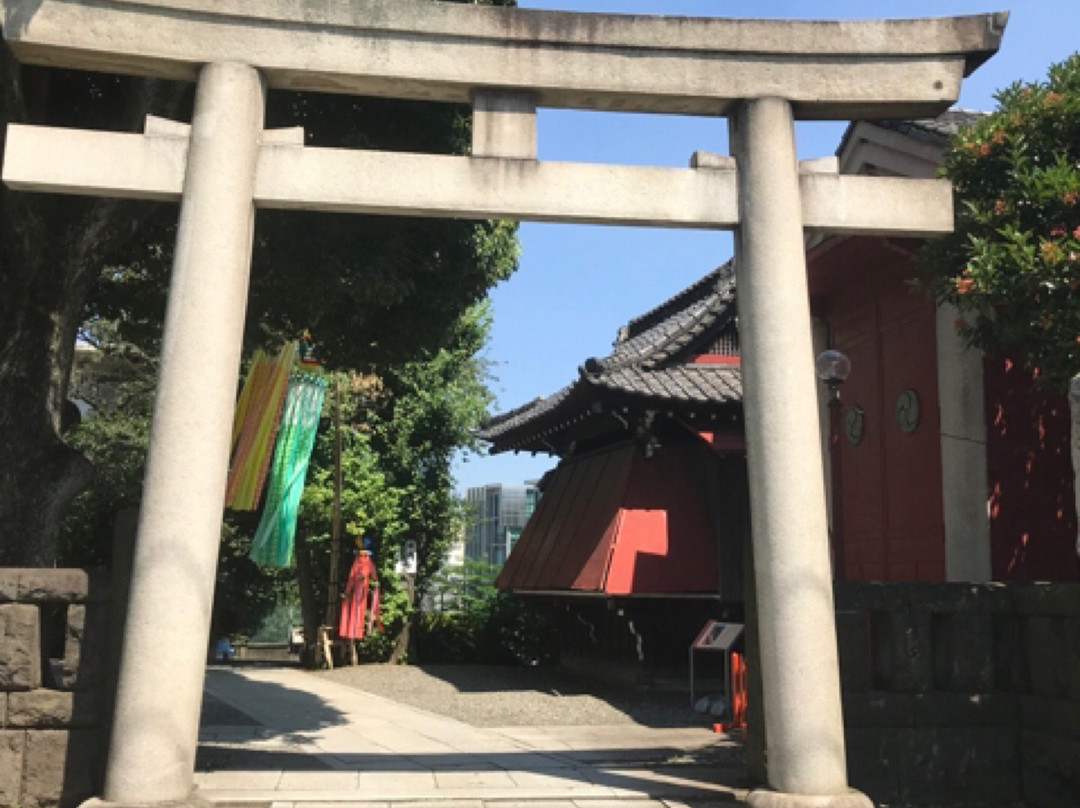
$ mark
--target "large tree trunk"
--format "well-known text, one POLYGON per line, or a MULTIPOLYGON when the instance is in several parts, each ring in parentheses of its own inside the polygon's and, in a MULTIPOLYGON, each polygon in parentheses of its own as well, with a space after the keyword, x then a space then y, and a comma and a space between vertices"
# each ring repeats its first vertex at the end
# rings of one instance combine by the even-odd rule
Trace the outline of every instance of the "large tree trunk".
MULTIPOLYGON (((0 565, 48 566, 56 562, 58 532, 66 506, 91 478, 91 464, 63 441, 61 430, 77 330, 84 316, 83 305, 109 253, 128 241, 154 206, 11 191, 3 186, 0 195, 0 458, 0 565)), ((149 82, 22 67, 0 45, 0 146, 2 150, 8 122, 71 124, 70 116, 81 117, 84 128, 110 124, 130 129, 145 116, 152 102, 165 111, 174 109, 181 93, 176 86, 156 87, 149 82)))

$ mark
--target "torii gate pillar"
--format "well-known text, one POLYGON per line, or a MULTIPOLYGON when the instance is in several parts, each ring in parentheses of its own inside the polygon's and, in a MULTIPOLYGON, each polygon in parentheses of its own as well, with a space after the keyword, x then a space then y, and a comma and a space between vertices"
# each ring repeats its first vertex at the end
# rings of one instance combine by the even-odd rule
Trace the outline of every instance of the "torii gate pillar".
POLYGON ((864 808, 871 803, 847 784, 803 239, 804 231, 922 237, 952 230, 951 189, 946 181, 850 176, 798 169, 792 118, 838 119, 935 115, 956 100, 962 78, 997 50, 1007 15, 855 22, 692 19, 543 12, 426 2, 262 0, 5 0, 4 38, 23 62, 199 81, 192 132, 103 133, 9 125, 3 179, 14 189, 182 201, 182 205, 105 795, 124 807, 200 804, 191 787, 255 206, 347 212, 735 229, 745 406, 771 790, 754 791, 748 801, 759 808, 864 808), (273 87, 471 103, 477 120, 471 157, 316 148, 263 133, 263 79, 273 87), (535 159, 536 106, 732 116, 734 168, 725 160, 683 169, 542 162, 535 159))
POLYGON ((750 802, 757 807, 805 804, 791 795, 839 795, 827 805, 869 805, 864 795, 847 791, 845 752, 822 463, 817 425, 816 386, 794 126, 790 102, 777 98, 764 98, 742 102, 731 117, 731 141, 739 175, 740 226, 737 231, 735 261, 743 368, 743 394, 761 660, 771 792, 753 792, 750 802))
POLYGON ((190 798, 215 579, 220 545, 221 518, 247 296, 254 216, 253 188, 264 115, 264 85, 256 69, 237 63, 214 63, 202 67, 198 80, 147 462, 105 788, 105 800, 126 806, 181 801, 190 798))

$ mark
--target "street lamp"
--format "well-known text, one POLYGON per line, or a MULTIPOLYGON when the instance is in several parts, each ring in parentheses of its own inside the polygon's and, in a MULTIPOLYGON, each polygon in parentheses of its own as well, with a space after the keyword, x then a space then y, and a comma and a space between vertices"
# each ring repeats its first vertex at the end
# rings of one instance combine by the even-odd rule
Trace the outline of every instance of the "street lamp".
POLYGON ((842 351, 830 349, 821 353, 815 360, 815 371, 817 376, 827 387, 829 391, 830 430, 829 441, 830 479, 834 579, 840 579, 843 574, 843 543, 840 489, 841 481, 841 406, 839 387, 849 376, 851 369, 851 361, 842 351))
POLYGON ((821 353, 815 360, 815 369, 817 377, 826 384, 830 393, 829 403, 830 407, 839 406, 839 385, 848 378, 851 370, 851 363, 847 355, 838 350, 830 349, 821 353))

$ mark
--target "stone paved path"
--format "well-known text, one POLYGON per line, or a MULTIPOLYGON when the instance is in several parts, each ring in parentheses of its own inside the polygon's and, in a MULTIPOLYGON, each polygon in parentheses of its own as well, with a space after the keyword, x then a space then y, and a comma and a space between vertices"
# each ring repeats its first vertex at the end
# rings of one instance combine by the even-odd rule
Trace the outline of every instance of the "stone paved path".
POLYGON ((699 728, 655 729, 634 725, 605 726, 480 728, 286 667, 208 670, 197 782, 204 797, 221 806, 336 808, 363 803, 373 808, 408 802, 411 808, 478 808, 489 803, 504 808, 611 808, 633 800, 634 805, 733 802, 744 797, 740 746, 727 737, 699 728))

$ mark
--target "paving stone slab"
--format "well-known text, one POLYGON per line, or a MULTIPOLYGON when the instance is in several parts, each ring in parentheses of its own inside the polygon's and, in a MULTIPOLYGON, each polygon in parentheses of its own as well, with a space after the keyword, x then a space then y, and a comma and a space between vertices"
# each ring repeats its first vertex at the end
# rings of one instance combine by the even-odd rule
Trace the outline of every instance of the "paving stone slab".
POLYGON ((253 771, 235 770, 228 771, 196 772, 195 783, 200 789, 209 790, 275 790, 282 777, 282 771, 253 771))
POLYGON ((507 772, 499 770, 472 770, 470 771, 435 771, 434 776, 437 788, 441 790, 448 789, 462 789, 513 788, 516 784, 507 772))
POLYGON ((304 790, 309 791, 332 791, 355 790, 359 785, 359 775, 355 771, 312 772, 284 771, 276 787, 280 791, 304 790))
POLYGON ((359 776, 360 780, 359 786, 365 793, 374 794, 389 794, 405 792, 410 792, 420 794, 431 794, 436 787, 434 775, 430 770, 420 772, 361 772, 359 776))
POLYGON ((514 783, 521 788, 526 790, 541 789, 568 789, 572 790, 594 788, 597 784, 594 772, 586 768, 560 768, 541 772, 533 771, 512 771, 508 772, 514 783))

